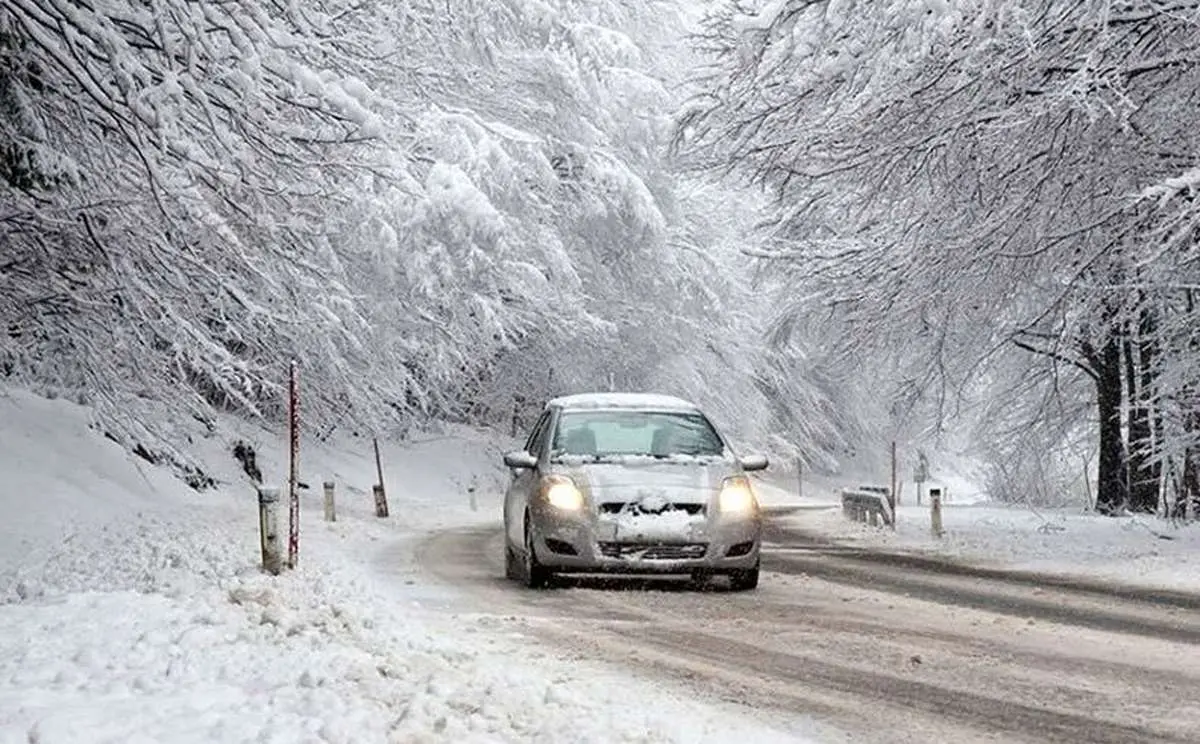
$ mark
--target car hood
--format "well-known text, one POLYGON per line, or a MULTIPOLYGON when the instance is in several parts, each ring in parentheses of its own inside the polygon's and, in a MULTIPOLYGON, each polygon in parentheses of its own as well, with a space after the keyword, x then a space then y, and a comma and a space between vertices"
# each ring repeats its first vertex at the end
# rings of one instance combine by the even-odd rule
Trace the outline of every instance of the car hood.
POLYGON ((579 488, 596 502, 620 501, 625 502, 639 500, 648 496, 660 496, 670 502, 706 503, 720 488, 724 479, 736 472, 734 464, 724 459, 696 459, 685 461, 646 460, 591 463, 562 463, 554 466, 554 472, 570 476, 579 488))

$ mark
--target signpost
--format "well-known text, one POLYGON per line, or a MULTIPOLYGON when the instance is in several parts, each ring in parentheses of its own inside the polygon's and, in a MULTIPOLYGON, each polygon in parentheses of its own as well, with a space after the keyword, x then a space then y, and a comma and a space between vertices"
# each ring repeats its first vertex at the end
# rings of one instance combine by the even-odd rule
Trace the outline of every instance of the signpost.
POLYGON ((924 482, 928 480, 929 473, 927 457, 923 451, 919 449, 918 454, 918 461, 914 471, 914 480, 916 484, 916 491, 917 505, 920 506, 924 482))

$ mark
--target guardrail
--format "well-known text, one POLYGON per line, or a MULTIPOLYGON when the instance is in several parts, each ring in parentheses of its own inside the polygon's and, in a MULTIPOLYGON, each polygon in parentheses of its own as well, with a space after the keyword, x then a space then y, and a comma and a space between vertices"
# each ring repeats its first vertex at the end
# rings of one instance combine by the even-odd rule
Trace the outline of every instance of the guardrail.
POLYGON ((888 491, 886 487, 862 486, 856 489, 842 489, 841 494, 844 515, 853 521, 868 523, 873 526, 890 526, 892 522, 892 515, 889 507, 888 496, 888 491))

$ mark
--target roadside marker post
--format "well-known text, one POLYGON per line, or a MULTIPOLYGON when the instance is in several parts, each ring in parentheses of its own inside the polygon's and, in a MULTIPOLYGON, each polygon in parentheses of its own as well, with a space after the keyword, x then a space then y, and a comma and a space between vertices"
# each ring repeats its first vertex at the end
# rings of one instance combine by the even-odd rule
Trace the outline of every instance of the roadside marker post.
POLYGON ((278 527, 278 508, 280 497, 280 489, 276 487, 269 487, 259 486, 258 493, 261 558, 263 569, 273 575, 278 575, 281 571, 283 562, 278 527))
POLYGON ((380 452, 377 438, 373 438, 374 453, 377 469, 378 483, 373 486, 373 491, 376 513, 377 518, 385 518, 389 516, 389 511, 386 496, 380 452))
POLYGON ((324 498, 324 510, 325 520, 331 522, 336 521, 335 494, 335 484, 332 480, 323 482, 324 498))
POLYGON ((289 504, 288 569, 296 568, 298 558, 299 532, 298 462, 299 450, 299 409, 298 372, 296 362, 293 358, 289 366, 289 396, 289 476, 288 480, 289 504))

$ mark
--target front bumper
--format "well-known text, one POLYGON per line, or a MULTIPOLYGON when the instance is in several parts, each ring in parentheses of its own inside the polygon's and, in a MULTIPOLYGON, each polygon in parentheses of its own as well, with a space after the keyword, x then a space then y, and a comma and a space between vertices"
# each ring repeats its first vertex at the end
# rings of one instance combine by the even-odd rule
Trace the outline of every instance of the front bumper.
POLYGON ((614 529, 613 523, 594 514, 572 514, 549 510, 535 517, 534 544, 538 562, 554 572, 573 573, 684 574, 699 571, 722 573, 751 569, 758 565, 761 544, 762 522, 758 515, 739 517, 709 517, 677 532, 641 536, 614 529))

